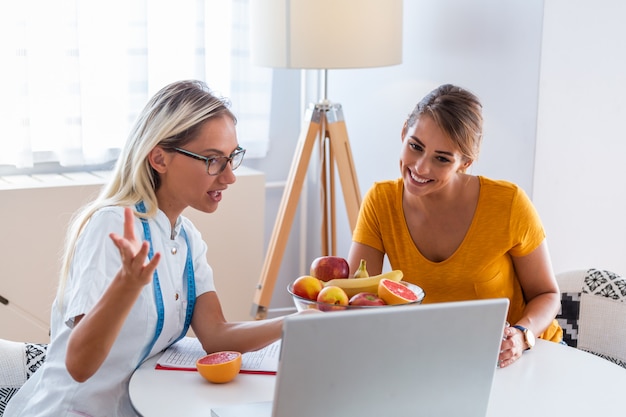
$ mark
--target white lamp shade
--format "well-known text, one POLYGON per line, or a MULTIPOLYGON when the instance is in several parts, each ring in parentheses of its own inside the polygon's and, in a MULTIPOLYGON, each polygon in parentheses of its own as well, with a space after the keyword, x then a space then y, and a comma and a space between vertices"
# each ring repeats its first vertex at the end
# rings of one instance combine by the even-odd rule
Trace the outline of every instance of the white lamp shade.
POLYGON ((360 68, 396 65, 402 62, 402 0, 250 0, 250 8, 251 62, 257 65, 278 68, 321 69, 360 68))

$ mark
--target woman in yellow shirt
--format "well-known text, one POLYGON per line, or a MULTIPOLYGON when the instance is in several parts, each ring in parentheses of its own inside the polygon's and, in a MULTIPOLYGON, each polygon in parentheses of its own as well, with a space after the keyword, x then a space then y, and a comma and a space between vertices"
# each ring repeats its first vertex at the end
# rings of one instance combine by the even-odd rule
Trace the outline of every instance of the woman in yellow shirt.
POLYGON ((560 307, 559 289, 552 269, 543 227, 535 209, 524 191, 513 183, 467 174, 466 170, 478 156, 482 134, 482 106, 478 98, 467 90, 448 84, 435 89, 420 101, 404 123, 400 159, 401 177, 396 180, 378 182, 368 191, 362 204, 348 259, 352 272, 356 270, 361 259, 366 260, 370 275, 381 273, 385 254, 392 268, 402 270, 406 281, 419 285, 426 291, 425 303, 504 297, 511 301, 507 320, 514 325, 506 328, 499 361, 501 366, 507 366, 519 358, 524 350, 532 347, 535 334, 544 339, 561 342, 562 331, 555 319, 560 307))

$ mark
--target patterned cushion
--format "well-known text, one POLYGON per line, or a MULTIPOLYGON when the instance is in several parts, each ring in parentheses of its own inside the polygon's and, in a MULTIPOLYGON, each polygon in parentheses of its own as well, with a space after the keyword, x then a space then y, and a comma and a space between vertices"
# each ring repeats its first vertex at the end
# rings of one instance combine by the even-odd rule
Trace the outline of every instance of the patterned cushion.
MULTIPOLYGON (((48 344, 42 344, 24 343, 24 361, 16 361, 19 366, 26 368, 23 370, 17 370, 16 375, 21 372, 25 372, 25 376, 20 377, 27 379, 31 377, 40 366, 44 363, 47 351, 48 344)), ((21 387, 16 386, 17 380, 9 386, 0 386, 0 417, 4 414, 6 406, 10 400, 21 387)), ((21 381, 26 382, 23 378, 21 381)))
POLYGON ((46 344, 40 344, 26 343, 25 346, 26 368, 26 373, 27 379, 31 377, 38 368, 44 363, 46 356, 48 345, 46 344))
POLYGON ((0 387, 0 415, 1 417, 4 413, 6 406, 15 393, 20 389, 18 388, 10 388, 0 387))
POLYGON ((597 295, 613 299, 622 302, 626 301, 626 280, 620 276, 612 272, 603 270, 589 269, 585 277, 582 290, 583 293, 597 295))
POLYGON ((580 307, 580 301, 581 293, 566 293, 561 293, 561 309, 556 318, 563 331, 563 340, 568 346, 577 347, 578 337, 578 326, 580 307))
POLYGON ((557 319, 564 332, 563 339, 568 345, 596 355, 626 368, 626 279, 610 271, 595 269, 590 269, 579 274, 565 273, 561 278, 564 282, 566 288, 562 287, 561 306, 557 319), (575 292, 578 287, 581 292, 575 292))

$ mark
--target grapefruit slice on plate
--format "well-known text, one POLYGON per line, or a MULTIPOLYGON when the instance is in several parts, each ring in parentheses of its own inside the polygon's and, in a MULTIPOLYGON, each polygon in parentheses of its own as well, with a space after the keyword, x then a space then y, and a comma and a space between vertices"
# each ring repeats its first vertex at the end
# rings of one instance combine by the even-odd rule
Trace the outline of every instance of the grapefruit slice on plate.
POLYGON ((379 281, 378 290, 378 296, 386 302, 387 304, 392 305, 404 304, 414 302, 418 300, 417 296, 411 289, 399 282, 396 282, 386 278, 379 281))

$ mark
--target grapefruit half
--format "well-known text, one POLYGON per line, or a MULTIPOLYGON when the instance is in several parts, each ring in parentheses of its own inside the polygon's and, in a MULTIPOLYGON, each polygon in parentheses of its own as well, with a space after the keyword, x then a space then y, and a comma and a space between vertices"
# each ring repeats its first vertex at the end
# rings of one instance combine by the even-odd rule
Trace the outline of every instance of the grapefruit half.
POLYGON ((378 296, 386 302, 387 304, 392 305, 404 304, 414 302, 418 300, 417 296, 411 289, 399 282, 397 282, 384 278, 379 281, 378 288, 378 296))
POLYGON ((197 370, 204 378, 213 383, 225 383, 234 379, 238 374, 241 368, 242 356, 240 352, 232 351, 222 351, 206 355, 196 361, 196 366, 197 370))

